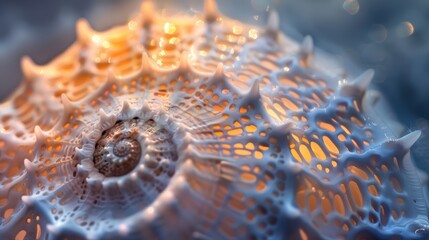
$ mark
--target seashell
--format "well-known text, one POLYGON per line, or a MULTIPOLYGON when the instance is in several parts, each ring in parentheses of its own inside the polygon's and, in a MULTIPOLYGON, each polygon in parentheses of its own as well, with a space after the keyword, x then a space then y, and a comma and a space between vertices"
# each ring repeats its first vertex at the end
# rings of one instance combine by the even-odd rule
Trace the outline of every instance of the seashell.
POLYGON ((37 66, 27 56, 22 59, 22 69, 26 80, 10 99, 0 105, 0 236, 4 239, 309 239, 428 239, 427 209, 421 185, 408 151, 421 135, 418 130, 398 139, 373 110, 378 94, 366 91, 375 73, 370 69, 352 81, 329 68, 328 57, 319 57, 314 53, 313 40, 308 36, 300 44, 279 32, 279 16, 273 10, 265 30, 227 18, 219 12, 214 0, 207 0, 204 15, 175 18, 158 15, 152 2, 143 2, 139 16, 126 24, 104 32, 95 32, 84 19, 77 23, 77 41, 64 53, 45 66, 37 66))

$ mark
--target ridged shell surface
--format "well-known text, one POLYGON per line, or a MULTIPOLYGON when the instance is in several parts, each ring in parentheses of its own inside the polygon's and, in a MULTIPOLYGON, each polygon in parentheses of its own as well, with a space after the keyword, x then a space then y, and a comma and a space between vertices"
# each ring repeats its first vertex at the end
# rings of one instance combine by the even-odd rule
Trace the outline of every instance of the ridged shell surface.
POLYGON ((93 31, 84 20, 77 22, 78 39, 67 51, 45 66, 37 66, 27 57, 23 58, 24 83, 0 108, 0 235, 2 239, 332 239, 428 239, 427 210, 421 187, 409 153, 410 148, 420 135, 418 131, 397 139, 372 109, 378 94, 366 91, 374 73, 370 69, 354 80, 335 73, 325 59, 313 55, 313 42, 308 36, 299 44, 280 33, 278 15, 273 11, 264 30, 219 15, 215 2, 207 0, 204 13, 200 16, 177 15, 173 17, 157 14, 152 3, 144 2, 140 15, 126 24, 102 33, 93 31))

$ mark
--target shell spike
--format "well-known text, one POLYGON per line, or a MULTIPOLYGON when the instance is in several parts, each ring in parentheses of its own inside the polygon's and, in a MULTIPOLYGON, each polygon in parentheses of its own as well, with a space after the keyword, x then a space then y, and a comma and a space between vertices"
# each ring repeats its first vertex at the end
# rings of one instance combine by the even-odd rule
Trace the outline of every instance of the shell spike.
POLYGON ((140 8, 141 19, 141 23, 144 28, 149 28, 152 24, 154 22, 155 16, 155 7, 154 3, 150 0, 143 1, 140 8))
POLYGON ((223 85, 228 89, 232 91, 234 91, 236 90, 234 86, 231 85, 226 76, 223 63, 219 63, 217 66, 216 70, 212 77, 211 78, 208 83, 210 84, 223 85))
POLYGON ((247 94, 248 97, 254 99, 260 99, 261 97, 260 89, 260 85, 259 80, 255 80, 250 88, 249 92, 247 94))
POLYGON ((256 112, 257 112, 264 116, 264 118, 270 119, 269 115, 266 110, 266 109, 263 105, 262 101, 262 97, 260 88, 260 84, 259 80, 255 80, 250 88, 248 92, 244 93, 241 94, 243 98, 243 104, 249 104, 254 106, 256 112))
POLYGON ((128 113, 131 109, 131 107, 128 101, 124 100, 122 103, 122 108, 121 112, 124 113, 128 113))
POLYGON ((107 114, 104 110, 103 108, 100 108, 98 112, 99 112, 99 114, 101 121, 104 121, 109 118, 109 114, 108 116, 107 114))
POLYGON ((408 152, 411 147, 415 144, 420 137, 422 133, 420 130, 418 130, 410 133, 397 140, 398 145, 399 144, 408 152))
MULTIPOLYGON (((99 112, 100 123, 101 129, 106 129, 112 126, 116 121, 116 117, 114 115, 108 114, 103 110, 105 109, 100 108, 99 112)), ((93 141, 96 142, 96 140, 93 141)), ((97 138, 98 140, 98 137, 97 138)))
POLYGON ((342 85, 340 90, 340 94, 344 96, 353 96, 362 99, 370 84, 373 78, 375 73, 373 69, 368 69, 354 80, 353 82, 342 85))
POLYGON ((24 166, 27 171, 27 172, 32 173, 33 173, 37 170, 37 166, 32 162, 28 159, 24 159, 24 166))
POLYGON ((34 202, 30 195, 24 195, 20 197, 22 198, 21 199, 23 203, 27 206, 31 206, 34 205, 34 202))
POLYGON ((365 92, 368 88, 373 79, 375 73, 373 69, 369 69, 366 71, 357 78, 355 79, 354 84, 361 92, 365 92))
POLYGON ((279 31, 280 29, 280 21, 279 16, 277 11, 273 10, 269 13, 266 29, 265 34, 270 37, 277 40, 279 31))
POLYGON ((149 55, 148 54, 146 51, 143 51, 142 56, 142 61, 141 70, 144 72, 148 72, 152 69, 149 55))
POLYGON ((180 61, 179 70, 183 71, 187 71, 189 69, 189 65, 188 58, 189 55, 187 51, 185 51, 181 53, 180 61))
POLYGON ((143 113, 150 112, 151 109, 149 104, 148 101, 145 100, 142 105, 141 109, 143 113))
POLYGON ((79 19, 76 24, 76 33, 78 41, 83 44, 89 44, 92 40, 93 35, 97 33, 92 29, 92 28, 87 20, 82 18, 83 19, 79 19))
POLYGON ((37 66, 29 56, 23 56, 21 60, 21 67, 25 80, 30 81, 36 78, 41 75, 40 70, 41 72, 40 66, 37 66))
POLYGON ((221 78, 225 78, 224 66, 223 63, 219 63, 217 66, 214 76, 214 78, 220 79, 221 78))
POLYGON ((85 142, 89 144, 83 144, 83 146, 79 148, 80 147, 75 147, 75 154, 77 158, 82 159, 89 158, 92 154, 94 152, 94 148, 93 143, 90 143, 92 141, 87 137, 89 136, 83 135, 83 142, 85 142))
POLYGON ((275 128, 274 132, 279 135, 280 135, 280 138, 284 139, 286 135, 290 134, 291 131, 295 125, 294 123, 288 121, 279 125, 275 125, 274 124, 275 128))
POLYGON ((306 36, 303 41, 301 45, 301 49, 300 50, 301 54, 301 58, 304 65, 307 66, 310 64, 311 58, 314 53, 314 42, 312 37, 310 36, 306 36))
POLYGON ((72 102, 67 96, 66 94, 62 93, 61 95, 61 99, 63 106, 64 110, 64 114, 67 115, 71 113, 75 108, 74 104, 72 102))
POLYGON ((216 1, 217 0, 205 0, 204 8, 204 12, 205 20, 210 23, 215 22, 220 15, 216 1))
POLYGON ((261 97, 260 84, 259 80, 255 80, 252 84, 247 92, 241 94, 245 100, 243 100, 247 103, 251 103, 253 104, 258 103, 259 105, 262 95, 261 97))
POLYGON ((36 144, 40 144, 44 142, 48 136, 40 127, 39 125, 36 125, 34 129, 34 131, 36 138, 36 144))

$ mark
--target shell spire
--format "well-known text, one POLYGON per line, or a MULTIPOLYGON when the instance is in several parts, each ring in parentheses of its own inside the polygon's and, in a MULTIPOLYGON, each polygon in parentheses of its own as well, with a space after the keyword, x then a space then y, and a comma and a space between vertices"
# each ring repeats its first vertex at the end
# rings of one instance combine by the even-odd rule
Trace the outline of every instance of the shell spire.
POLYGON ((36 65, 32 59, 28 56, 25 56, 21 58, 21 67, 24 77, 24 78, 26 81, 30 81, 40 76, 41 72, 41 67, 36 65))
POLYGON ((278 39, 278 35, 280 31, 280 20, 278 12, 274 10, 273 10, 271 11, 270 11, 267 22, 267 24, 265 32, 266 35, 276 40, 278 39))
POLYGON ((150 0, 147 0, 142 3, 140 8, 141 18, 141 23, 144 28, 148 28, 153 24, 155 17, 155 7, 154 3, 150 0))
POLYGON ((220 15, 216 1, 217 0, 205 0, 204 8, 204 12, 205 20, 210 23, 215 22, 220 15))
POLYGON ((76 32, 77 38, 79 42, 85 45, 90 44, 90 43, 92 40, 93 35, 97 33, 92 29, 92 28, 87 20, 82 18, 83 19, 79 19, 76 24, 76 32))

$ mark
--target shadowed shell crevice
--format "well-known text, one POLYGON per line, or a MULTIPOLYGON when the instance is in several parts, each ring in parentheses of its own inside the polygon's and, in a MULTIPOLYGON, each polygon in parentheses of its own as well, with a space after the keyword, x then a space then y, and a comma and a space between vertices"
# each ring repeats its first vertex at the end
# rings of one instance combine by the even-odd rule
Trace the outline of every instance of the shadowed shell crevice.
POLYGON ((279 15, 272 11, 265 29, 244 24, 221 15, 214 0, 206 0, 204 14, 192 16, 184 15, 169 17, 156 12, 153 3, 144 1, 139 16, 125 24, 104 32, 95 32, 84 19, 77 23, 77 42, 46 66, 37 66, 27 56, 21 61, 25 82, 10 99, 0 105, 0 236, 6 239, 141 239, 242 239, 426 239, 428 235, 427 209, 420 182, 408 151, 421 135, 418 130, 398 139, 372 110, 377 96, 366 91, 375 73, 370 69, 354 79, 333 69, 329 56, 315 54, 311 36, 298 43, 279 32, 279 15))

